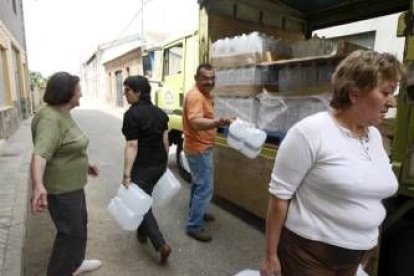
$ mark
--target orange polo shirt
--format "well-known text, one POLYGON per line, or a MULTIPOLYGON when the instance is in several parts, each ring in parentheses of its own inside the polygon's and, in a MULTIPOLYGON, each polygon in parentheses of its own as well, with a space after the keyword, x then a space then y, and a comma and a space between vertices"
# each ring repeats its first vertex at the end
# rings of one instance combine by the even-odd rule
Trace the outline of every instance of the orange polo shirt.
POLYGON ((199 91, 197 87, 195 87, 187 93, 185 97, 183 113, 184 146, 184 150, 186 153, 195 154, 200 153, 213 146, 216 133, 216 128, 208 130, 196 130, 191 126, 190 121, 195 118, 214 118, 214 114, 213 101, 211 95, 206 95, 199 91))

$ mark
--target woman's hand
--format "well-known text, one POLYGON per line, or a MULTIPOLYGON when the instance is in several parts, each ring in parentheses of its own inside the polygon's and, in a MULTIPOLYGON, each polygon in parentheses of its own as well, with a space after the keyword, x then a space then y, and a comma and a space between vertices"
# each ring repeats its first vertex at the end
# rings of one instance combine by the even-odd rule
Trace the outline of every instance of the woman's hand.
POLYGON ((281 269, 281 267, 279 259, 277 255, 274 255, 274 256, 266 258, 263 262, 260 270, 261 276, 282 276, 281 269))
POLYGON ((39 155, 33 153, 30 166, 30 171, 32 186, 31 209, 33 213, 37 213, 46 211, 48 206, 47 199, 47 192, 43 183, 43 176, 47 162, 46 159, 39 155))
POLYGON ((33 213, 39 213, 44 212, 46 211, 48 206, 47 199, 47 192, 44 186, 42 185, 38 185, 33 188, 31 202, 31 209, 33 213))
POLYGON ((94 177, 95 177, 99 175, 99 170, 97 166, 93 164, 88 164, 88 174, 94 177))
POLYGON ((124 174, 123 176, 122 185, 126 188, 128 188, 131 183, 131 180, 130 175, 128 175, 124 174))

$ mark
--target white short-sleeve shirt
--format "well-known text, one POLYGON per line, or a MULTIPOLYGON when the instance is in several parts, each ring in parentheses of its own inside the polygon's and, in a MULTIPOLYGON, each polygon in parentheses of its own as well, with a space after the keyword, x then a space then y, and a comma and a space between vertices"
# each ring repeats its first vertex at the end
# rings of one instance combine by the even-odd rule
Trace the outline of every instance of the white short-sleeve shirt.
POLYGON ((385 216, 385 209, 382 203, 383 199, 391 196, 396 192, 398 184, 383 146, 381 135, 375 127, 369 127, 367 138, 360 139, 352 137, 350 132, 336 123, 329 112, 321 112, 306 118, 295 125, 289 130, 278 151, 269 186, 270 193, 281 199, 291 199, 288 211, 285 227, 299 235, 305 238, 353 250, 366 250, 376 246, 378 237, 378 229, 385 216))

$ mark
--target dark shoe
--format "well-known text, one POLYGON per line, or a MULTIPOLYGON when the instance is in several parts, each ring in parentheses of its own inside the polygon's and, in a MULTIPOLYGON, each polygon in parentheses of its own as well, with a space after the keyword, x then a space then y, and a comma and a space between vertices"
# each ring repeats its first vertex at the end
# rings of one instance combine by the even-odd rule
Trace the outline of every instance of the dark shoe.
POLYGON ((145 234, 141 232, 137 231, 136 234, 137 240, 140 241, 138 242, 143 244, 147 242, 148 238, 147 234, 145 234))
POLYGON ((205 213, 203 217, 203 220, 206 222, 212 222, 216 220, 214 215, 210 213, 205 213))
POLYGON ((159 251, 160 255, 160 263, 161 265, 165 265, 167 263, 168 259, 169 256, 171 252, 171 248, 165 243, 160 247, 159 251))
POLYGON ((208 242, 212 240, 212 236, 203 228, 201 228, 201 229, 193 231, 191 231, 187 230, 187 235, 199 241, 204 242, 208 242))

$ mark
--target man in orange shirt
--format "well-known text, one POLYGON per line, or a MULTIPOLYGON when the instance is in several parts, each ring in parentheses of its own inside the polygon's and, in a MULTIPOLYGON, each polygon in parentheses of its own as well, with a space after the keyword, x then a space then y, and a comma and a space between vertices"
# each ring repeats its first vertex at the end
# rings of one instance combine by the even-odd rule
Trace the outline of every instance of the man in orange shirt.
POLYGON ((216 127, 227 125, 230 121, 222 118, 214 118, 213 100, 211 94, 215 84, 215 75, 213 67, 209 64, 201 64, 197 69, 195 77, 195 87, 187 93, 184 103, 183 119, 184 139, 184 151, 189 164, 192 179, 189 206, 189 216, 186 228, 187 234, 194 239, 205 242, 211 241, 212 237, 203 226, 205 221, 214 220, 213 216, 206 213, 209 204, 213 194, 213 146, 216 133, 216 127))

